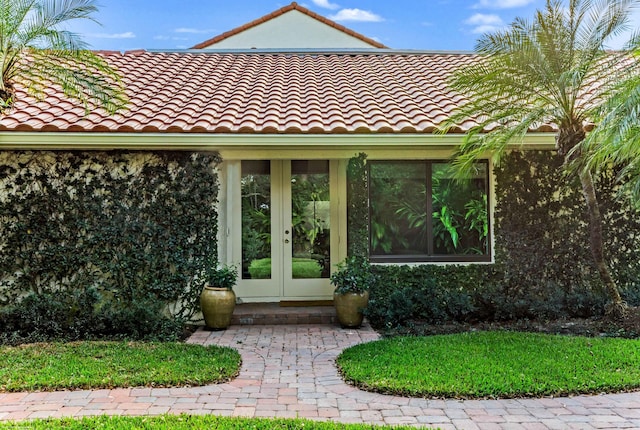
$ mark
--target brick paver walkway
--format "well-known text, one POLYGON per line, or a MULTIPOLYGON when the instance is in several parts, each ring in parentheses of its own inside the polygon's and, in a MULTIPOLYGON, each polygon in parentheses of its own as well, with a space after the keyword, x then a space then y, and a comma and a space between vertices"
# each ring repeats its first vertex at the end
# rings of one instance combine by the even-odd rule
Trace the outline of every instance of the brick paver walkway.
POLYGON ((370 328, 347 330, 325 325, 300 325, 296 326, 234 326, 223 332, 197 331, 188 341, 193 343, 226 345, 239 349, 244 362, 239 377, 229 383, 193 388, 142 388, 42 393, 0 393, 0 420, 17 420, 29 418, 114 414, 121 415, 153 415, 167 413, 209 414, 257 417, 303 417, 340 421, 439 427, 445 429, 551 429, 640 428, 640 393, 620 394, 563 398, 464 401, 415 399, 363 392, 343 383, 334 366, 334 358, 347 346, 376 339, 378 335, 370 328))

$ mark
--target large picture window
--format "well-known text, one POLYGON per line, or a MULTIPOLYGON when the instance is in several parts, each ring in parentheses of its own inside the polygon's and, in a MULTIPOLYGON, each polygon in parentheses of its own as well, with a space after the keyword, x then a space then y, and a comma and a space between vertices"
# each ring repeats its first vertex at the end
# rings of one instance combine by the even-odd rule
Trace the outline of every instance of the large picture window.
POLYGON ((473 173, 466 180, 455 179, 450 164, 444 161, 369 161, 370 221, 370 240, 371 260, 381 262, 404 261, 453 261, 490 261, 489 215, 489 194, 488 161, 477 162, 473 173))

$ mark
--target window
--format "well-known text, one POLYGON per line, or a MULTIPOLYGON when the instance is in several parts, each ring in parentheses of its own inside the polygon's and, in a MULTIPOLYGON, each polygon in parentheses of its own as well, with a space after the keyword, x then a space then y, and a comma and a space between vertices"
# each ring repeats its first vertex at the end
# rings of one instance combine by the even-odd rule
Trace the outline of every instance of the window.
POLYGON ((488 161, 476 162, 473 174, 467 179, 455 180, 450 164, 443 161, 369 161, 370 221, 370 246, 371 260, 379 262, 394 262, 449 261, 453 262, 476 261, 490 261, 488 178, 488 161))

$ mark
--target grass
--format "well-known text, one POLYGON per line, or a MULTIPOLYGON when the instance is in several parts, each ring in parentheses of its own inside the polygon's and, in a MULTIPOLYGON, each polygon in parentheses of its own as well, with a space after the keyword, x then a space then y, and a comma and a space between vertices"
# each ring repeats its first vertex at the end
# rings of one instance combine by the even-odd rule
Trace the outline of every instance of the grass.
POLYGON ((0 391, 45 391, 65 389, 90 389, 141 386, 161 387, 166 386, 200 385, 226 381, 238 374, 241 361, 240 355, 234 349, 215 346, 206 347, 181 343, 103 342, 77 342, 73 343, 53 343, 31 344, 12 347, 0 347, 0 391))
POLYGON ((56 419, 14 422, 0 422, 0 429, 15 429, 54 430, 58 429, 73 430, 96 429, 104 430, 153 429, 181 430, 188 429, 245 430, 243 429, 264 430, 355 430, 378 429, 407 429, 411 427, 382 427, 364 424, 344 424, 329 422, 321 422, 299 419, 262 419, 232 418, 211 416, 165 415, 156 417, 109 417, 105 416, 77 419, 56 419))
POLYGON ((576 337, 512 332, 477 332, 426 337, 403 337, 389 338, 348 348, 338 357, 337 363, 345 379, 365 390, 420 397, 473 398, 505 398, 614 392, 640 388, 640 340, 576 337))
MULTIPOLYGON (((319 278, 321 275, 322 269, 317 260, 306 258, 296 258, 298 257, 292 259, 292 276, 296 279, 319 278)), ((252 279, 267 279, 271 277, 271 258, 265 258, 251 261, 250 265, 248 269, 252 279)))

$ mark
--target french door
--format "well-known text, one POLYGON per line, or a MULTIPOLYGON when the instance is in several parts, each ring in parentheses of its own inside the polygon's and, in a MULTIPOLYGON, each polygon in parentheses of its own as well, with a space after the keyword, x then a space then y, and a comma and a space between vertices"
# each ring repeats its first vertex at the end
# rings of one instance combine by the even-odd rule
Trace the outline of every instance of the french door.
POLYGON ((331 298, 333 289, 329 282, 330 269, 337 263, 338 231, 337 176, 337 162, 326 160, 259 160, 241 162, 239 191, 240 211, 234 211, 235 217, 242 215, 234 224, 242 227, 235 229, 240 243, 234 256, 234 261, 242 261, 241 274, 236 291, 240 298, 267 301, 290 300, 319 300, 331 298))

